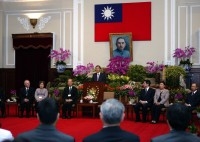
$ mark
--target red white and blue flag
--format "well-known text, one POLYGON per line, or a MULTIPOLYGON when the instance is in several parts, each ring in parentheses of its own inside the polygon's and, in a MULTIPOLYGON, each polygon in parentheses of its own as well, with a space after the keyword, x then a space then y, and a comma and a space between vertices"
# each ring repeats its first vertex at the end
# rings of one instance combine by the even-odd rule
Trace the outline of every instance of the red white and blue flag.
POLYGON ((109 41, 109 33, 126 33, 131 32, 133 40, 139 41, 142 40, 151 40, 151 2, 140 2, 138 3, 133 3, 113 4, 103 4, 95 5, 95 40, 96 42, 103 41, 109 41))

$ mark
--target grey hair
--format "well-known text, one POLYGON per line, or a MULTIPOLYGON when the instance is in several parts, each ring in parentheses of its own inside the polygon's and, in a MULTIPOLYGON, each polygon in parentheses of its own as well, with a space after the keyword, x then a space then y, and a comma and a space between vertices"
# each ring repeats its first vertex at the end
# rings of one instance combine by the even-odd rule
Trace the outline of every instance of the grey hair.
POLYGON ((109 99, 107 100, 103 103, 102 104, 100 108, 101 113, 102 115, 102 119, 103 119, 105 123, 110 124, 117 124, 121 122, 122 116, 125 110, 125 108, 123 104, 117 100, 115 99, 109 99))

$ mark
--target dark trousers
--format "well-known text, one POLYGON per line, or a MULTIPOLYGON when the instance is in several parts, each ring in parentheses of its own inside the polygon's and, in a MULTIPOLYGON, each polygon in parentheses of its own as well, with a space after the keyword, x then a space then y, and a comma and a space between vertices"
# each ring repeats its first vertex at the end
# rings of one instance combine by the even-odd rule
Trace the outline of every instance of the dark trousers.
POLYGON ((5 114, 5 103, 1 101, 0 102, 0 107, 2 118, 5 114))
POLYGON ((151 108, 152 105, 148 103, 144 104, 138 103, 134 106, 134 110, 136 115, 136 121, 140 121, 140 113, 139 112, 141 107, 142 111, 142 117, 143 121, 146 121, 146 116, 148 112, 148 108, 151 108))
POLYGON ((27 102, 22 102, 20 105, 21 112, 21 116, 23 116, 24 110, 25 108, 26 110, 26 116, 29 116, 30 115, 30 111, 32 104, 33 103, 27 102))
POLYGON ((68 116, 71 116, 71 113, 73 102, 65 102, 62 107, 62 115, 65 116, 66 116, 66 110, 68 112, 68 116))
POLYGON ((152 120, 156 121, 156 123, 159 119, 162 107, 163 108, 165 108, 164 104, 156 105, 154 104, 152 107, 151 111, 152 113, 152 120))

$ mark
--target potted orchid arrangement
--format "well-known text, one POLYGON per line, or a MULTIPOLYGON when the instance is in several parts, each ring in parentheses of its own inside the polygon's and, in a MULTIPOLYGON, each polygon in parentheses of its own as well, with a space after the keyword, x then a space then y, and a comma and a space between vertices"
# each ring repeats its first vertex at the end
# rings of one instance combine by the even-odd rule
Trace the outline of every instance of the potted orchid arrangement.
MULTIPOLYGON (((154 82, 158 82, 156 83, 160 82, 160 71, 163 71, 163 68, 166 66, 163 64, 158 64, 158 61, 157 63, 153 61, 152 62, 148 62, 146 63, 147 65, 145 68, 147 75, 148 78, 153 78, 156 80, 154 82)), ((150 81, 152 82, 154 81, 150 81)))
POLYGON ((14 102, 18 101, 17 100, 16 90, 15 89, 11 89, 10 92, 12 101, 14 102))
POLYGON ((76 67, 73 71, 73 75, 75 79, 76 85, 79 86, 77 85, 84 83, 82 82, 88 81, 88 77, 93 70, 94 70, 94 66, 93 63, 88 63, 86 66, 82 65, 80 65, 76 66, 76 67))
POLYGON ((179 61, 180 59, 180 61, 179 65, 184 67, 186 71, 189 71, 191 69, 192 63, 190 61, 191 56, 194 54, 195 50, 195 49, 194 47, 186 46, 184 50, 180 48, 176 48, 174 54, 173 52, 173 57, 177 58, 179 61))
POLYGON ((57 70, 59 73, 63 73, 65 71, 66 65, 66 61, 65 63, 66 59, 67 59, 69 58, 71 54, 69 50, 65 50, 62 48, 60 48, 60 52, 56 50, 51 50, 51 52, 49 56, 51 59, 55 58, 56 63, 55 63, 57 70))

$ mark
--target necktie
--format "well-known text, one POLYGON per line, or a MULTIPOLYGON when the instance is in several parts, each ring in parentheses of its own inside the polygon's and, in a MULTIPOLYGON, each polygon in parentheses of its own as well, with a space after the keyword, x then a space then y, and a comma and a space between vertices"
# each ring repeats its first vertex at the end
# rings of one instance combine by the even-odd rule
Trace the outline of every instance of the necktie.
POLYGON ((70 85, 69 89, 69 93, 71 93, 72 87, 70 85))
POLYGON ((99 79, 100 73, 97 73, 97 81, 99 81, 99 79))
POLYGON ((162 101, 161 100, 161 96, 162 92, 160 92, 160 97, 159 95, 158 102, 162 101))
POLYGON ((26 96, 28 96, 28 92, 29 88, 26 88, 26 96))
POLYGON ((148 90, 147 89, 146 87, 145 89, 145 95, 146 95, 148 90))

